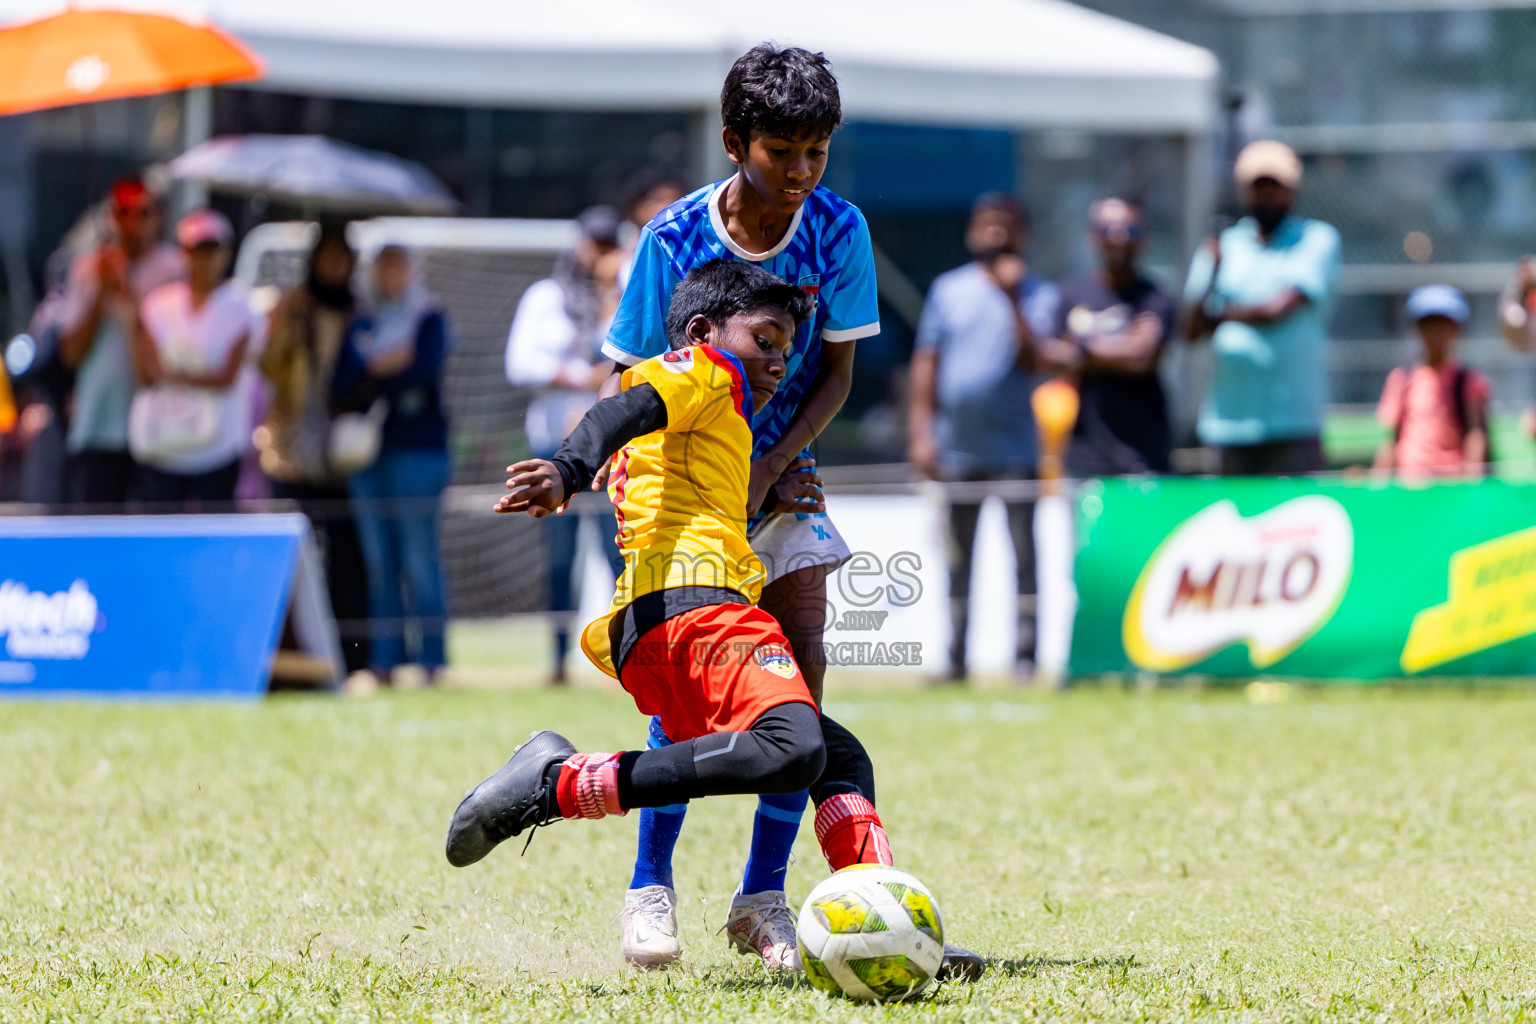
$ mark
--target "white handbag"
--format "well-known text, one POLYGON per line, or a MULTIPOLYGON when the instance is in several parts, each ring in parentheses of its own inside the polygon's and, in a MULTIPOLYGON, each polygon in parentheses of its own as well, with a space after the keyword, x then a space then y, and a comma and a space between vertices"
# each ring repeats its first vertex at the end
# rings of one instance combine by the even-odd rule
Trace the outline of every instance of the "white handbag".
POLYGON ((134 397, 129 409, 128 438, 130 453, 137 462, 151 464, 204 451, 216 442, 220 424, 220 410, 217 397, 207 390, 171 385, 157 385, 140 391, 134 397))
POLYGON ((378 398, 366 412, 343 413, 335 417, 331 424, 328 442, 328 457, 331 470, 339 475, 350 476, 371 466, 378 458, 382 444, 383 424, 388 415, 389 407, 386 399, 378 398))

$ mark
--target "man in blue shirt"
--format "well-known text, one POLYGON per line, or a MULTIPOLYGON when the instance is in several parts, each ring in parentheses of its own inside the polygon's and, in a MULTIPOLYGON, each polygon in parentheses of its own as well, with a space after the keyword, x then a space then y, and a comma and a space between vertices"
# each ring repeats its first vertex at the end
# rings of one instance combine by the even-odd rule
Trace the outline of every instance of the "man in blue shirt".
MULTIPOLYGON (((1014 196, 988 192, 975 201, 965 240, 976 259, 935 279, 919 324, 910 376, 909 462, 929 478, 962 481, 1034 477, 1036 466, 1035 426, 1031 410, 1037 339, 1051 336, 1060 296, 1055 285, 1032 272, 1019 254, 1029 228, 1025 209, 1014 196)), ((969 498, 949 505, 951 642, 947 681, 960 682, 966 678, 966 639, 972 555, 981 501, 969 498)), ((1035 652, 1035 570, 1032 502, 1013 501, 1006 506, 1016 554, 1019 613, 1017 643, 1018 670, 1031 674, 1035 652)))
POLYGON ((1340 257, 1340 236, 1330 224, 1294 217, 1290 211, 1302 178, 1302 164, 1288 145, 1263 139, 1244 148, 1236 162, 1235 175, 1249 215, 1202 246, 1193 259, 1185 289, 1185 321, 1191 342, 1211 338, 1215 360, 1213 381, 1197 422, 1200 439, 1220 452, 1221 472, 1230 475, 1284 475, 1314 472, 1324 468, 1320 438, 1324 400, 1324 352, 1340 257))

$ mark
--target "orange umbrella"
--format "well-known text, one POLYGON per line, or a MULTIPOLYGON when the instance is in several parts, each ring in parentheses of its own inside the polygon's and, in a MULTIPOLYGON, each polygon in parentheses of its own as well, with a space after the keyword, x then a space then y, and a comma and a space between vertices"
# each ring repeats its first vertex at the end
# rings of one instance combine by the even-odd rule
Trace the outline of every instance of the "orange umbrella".
POLYGON ((261 60, 234 38, 211 25, 199 25, 164 15, 108 10, 68 10, 61 14, 0 27, 0 116, 97 100, 156 94, 193 86, 260 77, 264 70, 261 60))

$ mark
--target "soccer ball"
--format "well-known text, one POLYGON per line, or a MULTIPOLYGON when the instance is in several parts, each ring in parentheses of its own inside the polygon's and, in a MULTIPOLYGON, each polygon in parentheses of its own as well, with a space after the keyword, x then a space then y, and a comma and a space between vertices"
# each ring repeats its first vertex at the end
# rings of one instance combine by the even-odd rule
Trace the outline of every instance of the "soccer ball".
POLYGON ((798 946, 808 979, 815 988, 857 1000, 882 1002, 914 997, 926 987, 941 966, 944 944, 942 922, 937 905, 928 889, 912 875, 887 866, 861 864, 839 871, 812 889, 797 920, 798 946))

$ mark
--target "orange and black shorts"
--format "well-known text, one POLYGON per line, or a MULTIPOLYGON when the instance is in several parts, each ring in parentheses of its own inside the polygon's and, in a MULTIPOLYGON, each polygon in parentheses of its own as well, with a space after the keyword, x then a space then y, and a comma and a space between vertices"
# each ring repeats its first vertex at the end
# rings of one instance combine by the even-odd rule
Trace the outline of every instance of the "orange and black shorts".
POLYGON ((770 708, 795 701, 816 706, 776 619, 755 606, 735 603, 706 605, 679 614, 648 630, 635 642, 618 675, 642 714, 658 716, 665 734, 676 743, 713 733, 745 730, 770 708))

